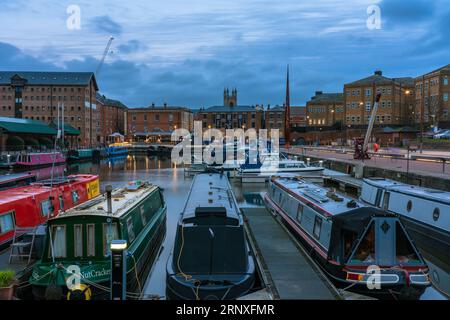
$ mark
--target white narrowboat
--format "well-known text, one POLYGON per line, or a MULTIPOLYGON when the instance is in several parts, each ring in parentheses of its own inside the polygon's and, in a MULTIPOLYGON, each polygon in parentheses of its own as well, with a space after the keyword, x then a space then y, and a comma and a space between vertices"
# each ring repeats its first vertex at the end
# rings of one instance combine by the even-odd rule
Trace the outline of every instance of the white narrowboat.
POLYGON ((330 189, 296 178, 272 177, 268 191, 264 197, 266 205, 273 213, 279 215, 301 241, 330 278, 339 287, 345 287, 352 291, 380 298, 417 298, 430 284, 428 277, 428 267, 412 241, 398 216, 339 194, 330 189))
POLYGON ((364 179, 361 194, 361 200, 368 204, 399 215, 411 236, 425 257, 431 253, 435 257, 439 257, 447 266, 450 265, 450 193, 444 191, 419 187, 405 184, 391 180, 382 178, 371 178, 369 179, 364 179))

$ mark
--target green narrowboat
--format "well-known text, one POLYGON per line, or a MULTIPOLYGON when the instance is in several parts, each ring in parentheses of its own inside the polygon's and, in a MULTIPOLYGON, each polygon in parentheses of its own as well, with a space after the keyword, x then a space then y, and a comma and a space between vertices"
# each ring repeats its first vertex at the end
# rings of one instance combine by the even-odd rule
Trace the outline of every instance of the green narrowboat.
POLYGON ((67 159, 68 162, 71 163, 79 162, 88 161, 92 160, 93 156, 93 150, 91 149, 79 149, 75 150, 71 150, 68 152, 67 159))
POLYGON ((67 211, 48 221, 45 246, 42 258, 34 266, 30 281, 34 298, 41 300, 69 299, 73 300, 102 299, 108 299, 110 295, 110 277, 111 271, 110 242, 115 239, 122 239, 127 241, 127 297, 138 299, 142 291, 142 287, 158 255, 166 233, 166 214, 167 208, 160 187, 147 183, 138 182, 129 183, 127 187, 97 197, 87 202, 67 211))

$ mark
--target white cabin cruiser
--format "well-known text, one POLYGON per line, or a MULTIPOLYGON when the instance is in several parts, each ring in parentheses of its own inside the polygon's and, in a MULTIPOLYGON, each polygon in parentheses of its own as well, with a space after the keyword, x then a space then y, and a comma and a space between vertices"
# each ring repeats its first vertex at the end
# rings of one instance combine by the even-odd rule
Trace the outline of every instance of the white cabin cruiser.
POLYGON ((280 161, 267 160, 262 163, 256 164, 246 164, 242 165, 238 172, 238 177, 240 177, 243 183, 252 183, 265 182, 269 180, 271 176, 279 174, 295 174, 299 176, 321 176, 325 168, 319 167, 308 166, 305 162, 296 160, 284 159, 278 160, 280 161))

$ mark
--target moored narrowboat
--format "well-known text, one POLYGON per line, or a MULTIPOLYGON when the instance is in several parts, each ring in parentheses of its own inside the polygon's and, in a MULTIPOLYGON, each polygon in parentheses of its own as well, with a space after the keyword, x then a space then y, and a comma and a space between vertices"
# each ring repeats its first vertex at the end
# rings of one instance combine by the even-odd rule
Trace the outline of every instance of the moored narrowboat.
POLYGON ((70 163, 81 162, 85 161, 89 161, 93 159, 93 150, 91 149, 78 149, 76 150, 70 150, 68 153, 67 161, 70 163))
POLYGON ((36 175, 30 172, 26 173, 12 173, 2 174, 0 177, 0 190, 4 190, 22 186, 28 185, 36 181, 36 175))
POLYGON ((361 201, 373 206, 398 214, 405 225, 408 231, 424 256, 428 259, 430 255, 437 257, 446 265, 450 266, 450 192, 414 186, 383 178, 371 178, 363 180, 361 196, 361 201))
POLYGON ((107 149, 108 158, 109 157, 111 158, 116 157, 122 157, 128 155, 129 149, 129 144, 125 142, 121 142, 123 143, 114 143, 109 145, 107 149))
POLYGON ((166 295, 168 299, 181 300, 229 300, 238 298, 250 292, 255 284, 255 263, 245 235, 243 218, 226 175, 214 173, 200 173, 195 176, 183 211, 180 216, 177 227, 177 232, 174 247, 167 263, 166 295))
POLYGON ((62 152, 56 151, 58 152, 29 153, 17 155, 17 161, 13 165, 13 169, 25 169, 30 168, 51 166, 55 164, 66 163, 66 159, 62 152))
POLYGON ((113 191, 109 201, 106 195, 101 195, 48 221, 44 252, 41 260, 36 263, 29 281, 32 286, 33 295, 37 299, 68 299, 72 300, 103 299, 109 299, 111 269, 110 244, 112 240, 118 239, 127 240, 127 258, 126 262, 127 278, 127 298, 139 298, 146 278, 153 264, 157 257, 166 233, 166 206, 160 187, 147 183, 135 182, 129 184, 124 188, 113 191), (73 286, 68 286, 66 281, 72 274, 75 269, 80 284, 73 286))
POLYGON ((61 211, 66 210, 84 202, 98 195, 100 189, 98 176, 86 174, 78 174, 62 178, 34 183, 28 186, 24 186, 0 191, 0 248, 6 247, 12 240, 16 226, 24 228, 35 227, 45 223, 48 219, 58 215, 61 211))
POLYGON ((267 206, 273 213, 279 215, 301 241, 330 278, 339 287, 378 298, 417 298, 430 284, 428 276, 429 269, 397 215, 370 206, 345 196, 337 194, 332 190, 299 179, 272 177, 269 188, 264 198, 267 206))

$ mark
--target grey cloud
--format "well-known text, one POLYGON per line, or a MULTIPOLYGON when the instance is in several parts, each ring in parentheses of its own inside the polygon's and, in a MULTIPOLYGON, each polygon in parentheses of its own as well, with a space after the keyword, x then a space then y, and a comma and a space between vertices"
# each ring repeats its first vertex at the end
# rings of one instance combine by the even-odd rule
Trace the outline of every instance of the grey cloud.
POLYGON ((118 23, 114 21, 111 17, 107 15, 102 15, 104 16, 97 16, 91 19, 90 21, 91 27, 95 29, 96 31, 108 33, 109 35, 113 35, 117 36, 122 34, 123 30, 123 27, 118 23))

